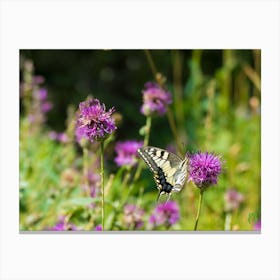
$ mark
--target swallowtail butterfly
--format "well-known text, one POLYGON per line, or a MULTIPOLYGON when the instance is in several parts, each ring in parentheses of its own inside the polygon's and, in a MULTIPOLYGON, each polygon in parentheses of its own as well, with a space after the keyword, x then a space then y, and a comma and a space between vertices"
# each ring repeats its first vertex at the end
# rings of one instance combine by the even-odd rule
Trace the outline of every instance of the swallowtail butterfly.
POLYGON ((174 192, 179 192, 183 188, 187 175, 187 170, 188 158, 182 159, 178 156, 165 150, 154 147, 149 146, 138 149, 138 153, 148 166, 153 173, 155 182, 156 182, 159 193, 157 200, 158 200, 162 194, 167 194, 169 199, 173 191, 174 192))

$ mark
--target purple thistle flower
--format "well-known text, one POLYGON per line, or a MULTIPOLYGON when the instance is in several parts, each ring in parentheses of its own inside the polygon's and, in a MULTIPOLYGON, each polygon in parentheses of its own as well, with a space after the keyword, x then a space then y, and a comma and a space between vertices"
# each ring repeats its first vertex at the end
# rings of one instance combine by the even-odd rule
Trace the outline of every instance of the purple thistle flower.
POLYGON ((89 171, 88 174, 88 180, 90 192, 90 196, 93 198, 97 196, 100 188, 101 179, 100 181, 100 175, 89 171))
POLYGON ((137 162, 137 149, 143 146, 143 142, 142 141, 138 142, 133 140, 126 140, 128 141, 121 142, 117 142, 116 147, 115 145, 115 150, 117 154, 117 156, 114 161, 115 161, 118 166, 127 166, 131 167, 135 165, 137 162))
POLYGON ((198 187, 202 189, 204 189, 212 185, 218 184, 217 183, 217 178, 220 173, 221 173, 222 169, 222 164, 219 157, 211 153, 206 152, 206 153, 199 152, 189 156, 189 176, 188 181, 193 181, 194 184, 198 187))
POLYGON ((54 131, 50 131, 48 134, 49 138, 52 140, 56 140, 57 138, 57 133, 54 131))
POLYGON ((87 138, 86 135, 86 128, 84 127, 80 127, 77 125, 75 130, 75 134, 76 140, 78 143, 81 143, 81 141, 83 138, 87 138))
MULTIPOLYGON (((84 136, 88 138, 89 141, 94 142, 94 140, 100 140, 104 139, 115 131, 117 127, 116 128, 114 120, 111 115, 114 111, 114 108, 111 108, 107 113, 106 110, 105 105, 100 103, 99 99, 91 99, 79 104, 80 113, 77 122, 77 126, 79 133, 78 133, 80 137, 84 136)), ((76 135, 77 137, 77 132, 76 135)))
POLYGON ((50 229, 56 231, 61 231, 65 230, 64 227, 65 227, 64 222, 60 222, 58 223, 52 228, 50 229))
POLYGON ((69 139, 66 133, 62 132, 61 133, 53 131, 50 131, 48 135, 51 140, 57 140, 57 141, 62 143, 66 143, 70 140, 69 139))
POLYGON ((172 143, 171 143, 167 145, 165 149, 169 152, 174 153, 176 153, 176 146, 172 143))
POLYGON ((144 214, 144 210, 135 205, 131 204, 127 204, 129 205, 125 205, 124 210, 124 222, 129 229, 138 229, 142 227, 143 225, 143 220, 142 218, 144 214))
POLYGON ((97 231, 102 231, 102 225, 100 224, 96 226, 95 229, 97 231))
POLYGON ((261 230, 261 220, 258 220, 254 225, 254 230, 259 231, 261 230))
POLYGON ((48 112, 53 108, 53 104, 51 102, 47 101, 43 102, 41 105, 41 109, 43 113, 47 113, 48 112))
POLYGON ((241 202, 242 203, 244 201, 244 197, 243 194, 240 193, 233 189, 228 189, 230 190, 227 190, 224 196, 225 204, 225 210, 228 211, 232 211, 238 208, 241 202))
POLYGON ((69 141, 68 137, 66 133, 62 132, 63 133, 58 133, 57 136, 57 140, 62 143, 67 143, 69 141))
POLYGON ((143 96, 143 104, 140 111, 146 116, 161 116, 165 114, 167 110, 167 106, 172 103, 171 96, 171 94, 162 88, 156 83, 151 82, 147 82, 144 87, 145 87, 143 91, 142 90, 143 96))
POLYGON ((155 225, 153 226, 165 225, 168 227, 174 224, 178 221, 180 216, 179 213, 179 208, 176 202, 172 201, 169 201, 165 203, 158 204, 155 209, 149 220, 151 224, 155 225))
POLYGON ((33 114, 29 114, 27 118, 29 123, 32 124, 36 122, 36 116, 33 114))
POLYGON ((47 99, 48 93, 46 89, 44 88, 40 88, 38 91, 38 96, 41 101, 43 101, 47 99))
POLYGON ((58 221, 55 225, 55 226, 49 229, 49 230, 58 231, 77 230, 77 227, 73 224, 69 223, 66 221, 66 217, 60 217, 58 221))
POLYGON ((35 75, 34 77, 33 75, 33 84, 38 85, 44 83, 45 79, 44 77, 39 75, 35 75))

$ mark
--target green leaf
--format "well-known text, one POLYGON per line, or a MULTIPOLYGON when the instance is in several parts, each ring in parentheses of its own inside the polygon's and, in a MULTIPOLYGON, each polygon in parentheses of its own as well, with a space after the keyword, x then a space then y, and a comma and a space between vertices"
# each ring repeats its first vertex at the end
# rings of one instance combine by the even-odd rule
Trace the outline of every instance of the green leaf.
POLYGON ((97 199, 89 197, 81 197, 77 198, 74 198, 69 200, 65 202, 65 204, 75 206, 87 206, 91 204, 92 203, 97 201, 97 199))

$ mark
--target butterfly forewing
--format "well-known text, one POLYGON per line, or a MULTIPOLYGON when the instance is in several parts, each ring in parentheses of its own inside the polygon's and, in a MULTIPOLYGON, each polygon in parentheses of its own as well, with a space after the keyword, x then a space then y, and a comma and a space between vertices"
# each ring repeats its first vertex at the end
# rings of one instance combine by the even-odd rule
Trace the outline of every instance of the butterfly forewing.
POLYGON ((173 191, 180 191, 184 184, 186 178, 187 172, 187 168, 186 159, 183 160, 178 156, 165 150, 158 148, 149 146, 147 147, 143 147, 138 150, 139 155, 141 156, 153 173, 157 185, 159 190, 164 193, 170 193, 173 191))

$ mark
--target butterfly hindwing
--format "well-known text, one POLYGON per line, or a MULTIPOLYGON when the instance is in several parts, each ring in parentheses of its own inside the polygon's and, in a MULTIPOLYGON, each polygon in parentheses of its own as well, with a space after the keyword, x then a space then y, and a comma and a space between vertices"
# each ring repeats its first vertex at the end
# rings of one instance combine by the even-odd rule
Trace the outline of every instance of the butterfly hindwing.
POLYGON ((170 193, 173 191, 180 191, 184 184, 186 178, 187 172, 187 159, 182 160, 179 156, 162 149, 154 147, 149 146, 145 147, 139 149, 138 152, 153 173, 158 189, 163 193, 170 193))

